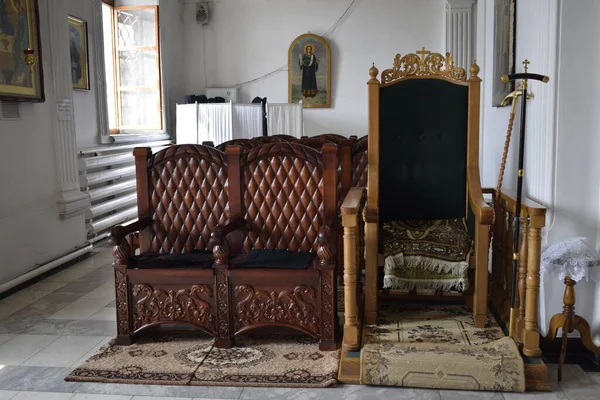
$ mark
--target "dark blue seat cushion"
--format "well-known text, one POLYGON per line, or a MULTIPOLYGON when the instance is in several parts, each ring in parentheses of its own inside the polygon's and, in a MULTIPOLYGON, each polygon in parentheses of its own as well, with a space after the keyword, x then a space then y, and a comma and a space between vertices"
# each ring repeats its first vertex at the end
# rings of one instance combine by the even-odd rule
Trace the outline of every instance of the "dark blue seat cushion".
POLYGON ((192 252, 175 254, 147 252, 137 256, 132 257, 130 260, 132 268, 145 269, 158 269, 181 268, 211 268, 214 260, 211 252, 204 250, 193 250, 192 252))
POLYGON ((236 268, 268 268, 291 269, 305 269, 309 267, 317 254, 310 252, 299 252, 275 249, 262 249, 260 250, 252 250, 238 263, 233 266, 236 268))

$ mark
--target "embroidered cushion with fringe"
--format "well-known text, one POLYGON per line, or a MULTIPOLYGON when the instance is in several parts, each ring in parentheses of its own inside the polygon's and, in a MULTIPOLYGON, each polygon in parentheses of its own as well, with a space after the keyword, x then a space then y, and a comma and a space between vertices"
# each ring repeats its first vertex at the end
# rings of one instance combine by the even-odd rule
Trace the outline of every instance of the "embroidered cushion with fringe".
POLYGON ((465 291, 468 287, 468 280, 467 276, 468 262, 472 249, 472 241, 469 235, 464 219, 451 219, 447 220, 409 220, 388 222, 382 224, 380 244, 385 260, 384 289, 433 289, 465 291))

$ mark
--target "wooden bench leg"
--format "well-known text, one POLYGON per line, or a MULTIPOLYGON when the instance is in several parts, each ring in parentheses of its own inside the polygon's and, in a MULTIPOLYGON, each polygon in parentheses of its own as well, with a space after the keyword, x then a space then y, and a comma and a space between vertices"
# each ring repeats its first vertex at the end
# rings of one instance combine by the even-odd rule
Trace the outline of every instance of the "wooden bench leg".
POLYGON ((215 305, 217 309, 217 321, 215 347, 220 348, 230 348, 235 345, 232 332, 231 305, 231 297, 229 291, 228 269, 228 265, 217 265, 215 268, 215 276, 216 300, 215 305))
POLYGON ((133 328, 133 322, 131 319, 130 307, 131 303, 129 293, 129 286, 127 276, 127 268, 123 265, 115 265, 115 298, 117 318, 117 337, 115 340, 115 344, 120 345, 131 345, 136 340, 132 334, 133 328))
POLYGON ((321 340, 319 344, 319 349, 323 351, 330 351, 338 349, 337 348, 336 338, 337 314, 336 294, 337 295, 335 270, 333 265, 324 267, 321 271, 321 289, 320 287, 321 295, 321 340))

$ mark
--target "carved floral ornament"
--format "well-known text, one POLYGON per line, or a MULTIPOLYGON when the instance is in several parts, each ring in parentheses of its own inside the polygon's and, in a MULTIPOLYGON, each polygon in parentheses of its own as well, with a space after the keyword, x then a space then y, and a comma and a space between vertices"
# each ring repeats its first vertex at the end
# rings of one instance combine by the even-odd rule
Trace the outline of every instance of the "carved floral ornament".
MULTIPOLYGON (((455 66, 453 58, 448 51, 445 56, 439 53, 433 53, 423 48, 415 53, 410 53, 403 56, 399 53, 394 57, 393 68, 384 70, 381 75, 381 83, 384 84, 390 83, 408 76, 420 76, 435 75, 458 81, 466 81, 466 69, 455 66)), ((471 72, 475 77, 479 71, 479 67, 474 63, 471 68, 471 72)), ((370 71, 371 77, 375 78, 377 74, 377 69, 373 66, 370 71)))

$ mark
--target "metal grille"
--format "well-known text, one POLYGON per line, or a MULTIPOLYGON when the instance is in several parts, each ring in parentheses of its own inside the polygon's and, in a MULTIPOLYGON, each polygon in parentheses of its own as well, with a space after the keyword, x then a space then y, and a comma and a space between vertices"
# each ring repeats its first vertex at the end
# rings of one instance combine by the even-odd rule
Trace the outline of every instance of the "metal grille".
POLYGON ((149 146, 155 152, 169 145, 169 140, 153 142, 128 144, 120 146, 110 146, 79 150, 79 175, 81 190, 89 194, 90 200, 90 206, 86 211, 86 225, 88 240, 94 242, 106 237, 112 227, 137 218, 137 201, 134 158, 132 154, 134 146, 149 146))

